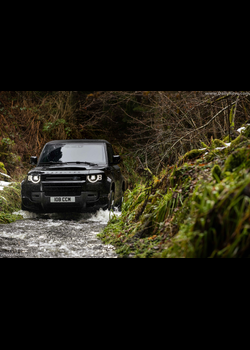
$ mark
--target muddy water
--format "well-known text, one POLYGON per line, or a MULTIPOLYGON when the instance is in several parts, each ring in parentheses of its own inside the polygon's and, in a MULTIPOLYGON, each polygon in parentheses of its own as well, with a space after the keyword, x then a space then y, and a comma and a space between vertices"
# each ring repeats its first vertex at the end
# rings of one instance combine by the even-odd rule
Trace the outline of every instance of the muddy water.
MULTIPOLYGON (((116 258, 114 247, 109 245, 104 245, 101 241, 97 239, 97 234, 101 232, 109 220, 110 212, 101 210, 94 214, 49 214, 39 215, 22 211, 19 212, 25 219, 6 225, 0 225, 0 258, 94 258, 116 258)), ((119 212, 114 215, 119 215, 119 212)))

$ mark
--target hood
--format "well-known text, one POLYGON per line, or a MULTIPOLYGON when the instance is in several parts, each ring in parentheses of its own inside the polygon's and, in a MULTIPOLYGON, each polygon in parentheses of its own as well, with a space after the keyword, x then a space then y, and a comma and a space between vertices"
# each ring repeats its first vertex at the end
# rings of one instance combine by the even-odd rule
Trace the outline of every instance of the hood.
POLYGON ((76 172, 80 172, 83 174, 87 174, 91 173, 94 174, 99 172, 100 174, 100 171, 105 170, 106 167, 103 165, 97 165, 93 166, 80 164, 69 164, 55 165, 51 164, 53 165, 45 165, 36 167, 29 171, 28 175, 35 173, 44 174, 59 173, 76 172))

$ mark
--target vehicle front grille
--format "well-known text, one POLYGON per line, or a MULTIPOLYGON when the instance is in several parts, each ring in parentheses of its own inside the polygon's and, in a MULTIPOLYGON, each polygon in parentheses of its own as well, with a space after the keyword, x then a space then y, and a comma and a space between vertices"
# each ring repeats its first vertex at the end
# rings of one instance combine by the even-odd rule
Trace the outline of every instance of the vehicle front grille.
POLYGON ((45 193, 45 196, 79 196, 81 195, 82 187, 82 186, 83 185, 75 183, 77 184, 71 183, 73 184, 67 183, 63 184, 63 183, 53 183, 49 184, 43 184, 43 189, 45 193))
POLYGON ((42 175, 42 181, 79 181, 86 180, 86 175, 77 175, 71 174, 73 175, 42 175))

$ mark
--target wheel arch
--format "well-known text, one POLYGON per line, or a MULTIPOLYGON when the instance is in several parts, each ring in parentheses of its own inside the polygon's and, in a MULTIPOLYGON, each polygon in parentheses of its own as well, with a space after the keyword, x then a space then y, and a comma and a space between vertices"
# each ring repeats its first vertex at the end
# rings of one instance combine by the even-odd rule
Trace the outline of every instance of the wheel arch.
POLYGON ((122 189, 123 193, 126 191, 126 186, 127 188, 125 181, 123 181, 122 185, 122 189))

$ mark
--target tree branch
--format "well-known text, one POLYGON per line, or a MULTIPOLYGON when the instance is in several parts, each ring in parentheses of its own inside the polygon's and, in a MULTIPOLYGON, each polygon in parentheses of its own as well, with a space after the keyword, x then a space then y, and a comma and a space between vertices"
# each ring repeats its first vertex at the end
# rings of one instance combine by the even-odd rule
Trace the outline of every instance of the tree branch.
MULTIPOLYGON (((205 128, 206 127, 224 111, 233 105, 237 103, 238 100, 236 100, 236 101, 227 106, 220 111, 208 122, 204 125, 194 130, 193 130, 182 137, 175 142, 166 152, 162 158, 160 162, 164 161, 163 160, 166 156, 178 143, 191 134, 195 132, 205 128)), ((157 170, 158 172, 159 167, 159 165, 157 170)))
POLYGON ((234 131, 235 124, 235 120, 237 108, 237 105, 239 100, 239 96, 238 96, 236 101, 234 113, 232 120, 232 128, 234 131))

